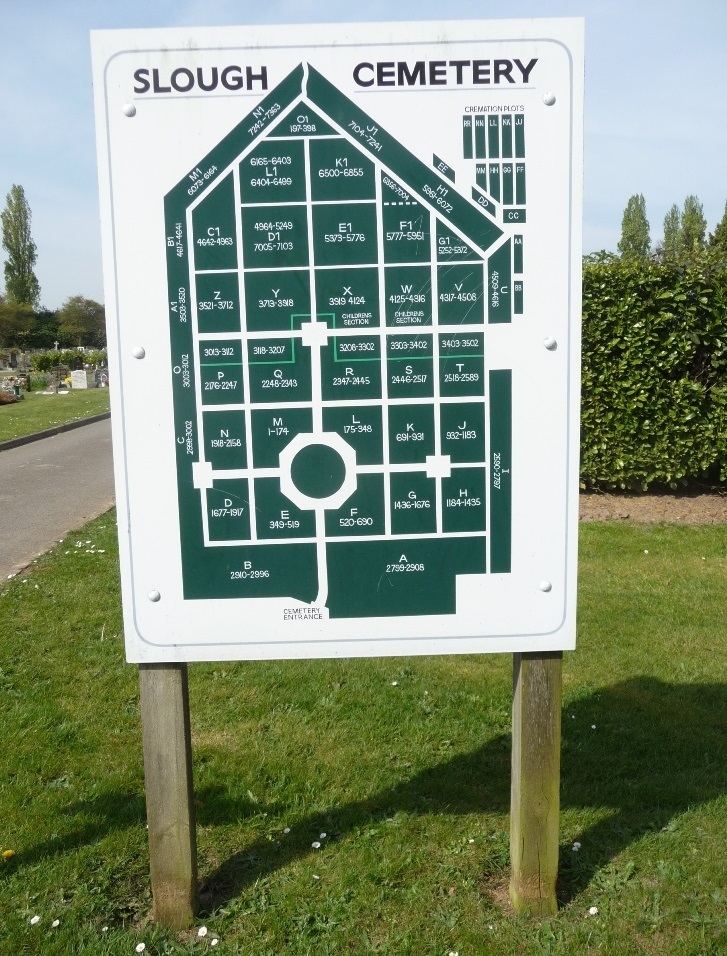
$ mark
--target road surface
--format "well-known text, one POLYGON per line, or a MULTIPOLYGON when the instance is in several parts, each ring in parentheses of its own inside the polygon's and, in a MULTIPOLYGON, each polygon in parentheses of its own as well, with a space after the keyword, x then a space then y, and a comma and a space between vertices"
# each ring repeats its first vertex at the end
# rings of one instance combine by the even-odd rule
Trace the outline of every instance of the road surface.
POLYGON ((110 419, 94 423, 0 452, 0 581, 16 573, 66 535, 113 506, 114 496, 110 419))

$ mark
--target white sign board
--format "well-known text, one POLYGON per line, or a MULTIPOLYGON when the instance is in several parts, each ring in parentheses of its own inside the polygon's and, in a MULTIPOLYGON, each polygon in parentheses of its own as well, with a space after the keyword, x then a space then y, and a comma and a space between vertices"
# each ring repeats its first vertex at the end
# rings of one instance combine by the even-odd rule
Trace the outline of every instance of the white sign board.
POLYGON ((93 33, 93 50, 109 346, 114 389, 112 409, 127 653, 133 662, 554 650, 574 647, 577 531, 583 29, 580 20, 349 24, 93 33))

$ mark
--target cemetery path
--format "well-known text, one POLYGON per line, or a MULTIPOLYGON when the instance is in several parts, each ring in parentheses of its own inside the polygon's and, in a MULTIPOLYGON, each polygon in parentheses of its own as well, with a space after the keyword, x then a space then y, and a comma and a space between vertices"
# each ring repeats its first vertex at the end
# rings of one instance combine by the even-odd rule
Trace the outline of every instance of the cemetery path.
POLYGON ((110 420, 106 419, 60 434, 4 451, 0 455, 0 580, 12 576, 66 535, 113 506, 114 496, 111 432, 110 420))

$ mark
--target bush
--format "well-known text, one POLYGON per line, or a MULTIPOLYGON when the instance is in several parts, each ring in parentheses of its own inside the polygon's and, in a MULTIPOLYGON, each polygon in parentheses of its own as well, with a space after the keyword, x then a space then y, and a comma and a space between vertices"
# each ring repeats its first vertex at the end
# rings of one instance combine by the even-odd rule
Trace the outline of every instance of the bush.
POLYGON ((93 350, 64 349, 59 351, 53 350, 34 352, 31 357, 31 362, 33 369, 42 372, 49 372, 54 366, 63 365, 73 369, 74 362, 79 359, 85 364, 94 366, 107 364, 107 353, 105 349, 93 350))
POLYGON ((586 487, 645 489, 659 483, 674 488, 691 480, 714 482, 727 480, 727 266, 713 255, 704 253, 683 264, 654 261, 630 262, 607 256, 585 261, 583 284, 583 308, 581 478, 586 487))

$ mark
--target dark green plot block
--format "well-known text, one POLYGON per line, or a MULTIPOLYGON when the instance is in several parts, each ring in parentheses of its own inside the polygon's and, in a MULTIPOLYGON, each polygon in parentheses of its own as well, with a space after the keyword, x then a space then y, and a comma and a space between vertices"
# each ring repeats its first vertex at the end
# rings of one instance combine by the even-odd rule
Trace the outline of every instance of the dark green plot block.
POLYGON ((332 353, 334 362, 339 364, 360 363, 368 363, 372 361, 380 361, 381 354, 380 339, 379 335, 357 335, 337 335, 331 336, 330 341, 333 347, 332 353))
POLYGON ((486 525, 486 473, 484 469, 454 469, 449 478, 442 478, 442 519, 444 532, 484 532, 486 525))
POLYGON ((512 371, 507 369, 490 371, 489 378, 490 457, 490 562, 492 573, 509 573, 511 568, 512 510, 512 371))
POLYGON ((504 159, 513 158, 513 118, 511 114, 503 114, 501 124, 501 154, 504 159))
POLYGON ((474 121, 475 127, 474 131, 475 139, 475 159, 487 158, 486 123, 486 118, 483 116, 477 116, 474 121))
POLYGON ((399 398, 429 397, 433 395, 433 347, 431 334, 420 334, 416 335, 387 335, 387 387, 389 398, 399 398))
POLYGON ((240 330, 240 298, 238 278, 236 273, 205 274, 196 275, 197 326, 200 333, 235 332, 240 330))
POLYGON ((375 199, 375 171, 372 161, 346 139, 336 139, 314 140, 310 142, 310 172, 311 192, 313 201, 352 200, 375 199))
POLYGON ((433 396, 433 359, 420 359, 412 362, 393 360, 387 361, 387 385, 389 398, 406 398, 429 397, 433 396))
POLYGON ((391 473, 390 480, 391 534, 428 534, 436 531, 436 479, 428 478, 425 474, 412 471, 391 473))
POLYGON ((510 241, 508 241, 497 250, 488 260, 488 322, 497 324, 511 322, 512 316, 512 257, 510 241))
MULTIPOLYGON (((326 511, 325 519, 326 536, 368 535, 383 535, 385 530, 384 491, 383 476, 378 474, 363 474, 357 476, 356 489, 340 509, 326 511)), ((349 584, 350 589, 354 590, 355 577, 349 584)))
POLYGON ((380 407, 367 405, 361 406, 352 405, 348 406, 323 407, 323 423, 324 431, 337 433, 356 451, 356 464, 379 464, 383 462, 383 440, 382 411, 380 407))
POLYGON ((242 346, 239 340, 208 340, 199 343, 200 367, 200 380, 203 405, 240 404, 244 399, 242 360, 242 346))
POLYGON ((521 205, 526 203, 526 171, 524 163, 515 163, 515 171, 516 191, 515 202, 521 205))
POLYGON ((515 235, 513 238, 513 272, 520 275, 523 271, 523 235, 515 235))
POLYGON ((524 303, 524 290, 522 281, 517 280, 513 282, 514 314, 519 315, 523 313, 524 303))
POLYGON ((278 125, 268 133, 268 138, 287 137, 307 137, 337 135, 336 131, 312 109, 307 104, 299 103, 297 107, 290 111, 278 125))
POLYGON ((519 115, 514 118, 515 151, 515 156, 518 158, 525 158, 525 131, 524 116, 519 115))
POLYGON ((282 451, 297 434, 310 434, 312 430, 312 411, 308 408, 288 408, 283 406, 273 409, 253 410, 251 420, 253 463, 255 468, 279 468, 279 456, 282 451))
POLYGON ((315 537, 315 513, 311 511, 302 511, 281 492, 278 478, 259 478, 254 480, 255 496, 255 522, 257 538, 264 539, 315 537))
POLYGON ((385 274, 386 324, 391 327, 428 326, 432 324, 432 291, 431 270, 429 266, 414 266, 386 266, 385 274))
POLYGON ((250 536, 250 521, 248 479, 221 479, 215 481, 212 489, 207 489, 206 504, 210 541, 218 541, 248 540, 250 536))
POLYGON ((318 572, 316 543, 301 543, 288 544, 229 545, 224 547, 188 548, 182 551, 183 563, 184 597, 188 600, 196 599, 277 597, 284 596, 312 604, 318 592, 318 572))
POLYGON ((337 269, 317 269, 315 273, 316 305, 319 320, 326 319, 331 326, 338 328, 364 328, 380 326, 379 301, 379 272, 376 268, 337 269))
POLYGON ((412 404, 402 405, 390 405, 388 412, 389 436, 389 458, 392 463, 400 464, 407 463, 425 463, 427 455, 433 455, 435 450, 435 436, 434 407, 430 404, 412 404))
POLYGON ((485 431, 485 407, 483 402, 459 402, 454 404, 444 403, 440 405, 440 433, 442 453, 450 456, 452 462, 486 462, 485 431))
POLYGON ((440 325, 482 324, 484 320, 484 269, 482 264, 468 264, 464 265, 439 266, 437 270, 438 297, 438 316, 440 325))
POLYGON ((470 538, 407 538, 391 541, 343 542, 327 544, 327 557, 329 588, 328 606, 331 618, 384 617, 415 615, 453 614, 456 610, 456 581, 459 574, 484 574, 486 566, 486 540, 484 535, 470 538))
POLYGON ((307 266, 309 261, 307 218, 306 206, 275 206, 257 207, 242 209, 243 260, 246 268, 270 268, 281 269, 307 266))
POLYGON ((272 403, 291 401, 311 401, 310 349, 304 346, 294 338, 285 339, 253 339, 248 342, 248 359, 251 401, 255 402, 272 403))
POLYGON ((493 202, 478 189, 472 187, 472 198, 479 207, 494 219, 497 217, 497 208, 494 202, 493 202))
POLYGON ((523 208, 505 208, 503 211, 503 221, 508 224, 512 225, 519 224, 524 224, 527 220, 526 210, 523 208))
POLYGON ((317 266, 338 265, 375 264, 378 260, 376 203, 350 204, 341 204, 335 203, 328 205, 313 205, 313 227, 314 259, 317 266))
POLYGON ((217 184, 192 212, 192 241, 194 249, 195 270, 211 270, 232 269, 237 268, 236 211, 232 173, 217 184))
POLYGON ((509 205, 513 204, 515 200, 514 185, 515 180, 514 173, 514 167, 512 163, 503 163, 502 168, 502 204, 509 205))
POLYGON ((243 204, 302 202, 306 201, 306 188, 304 146, 302 141, 272 143, 265 140, 242 160, 239 167, 241 198, 243 204))
POLYGON ((484 364, 484 335, 480 332, 468 332, 465 328, 456 333, 440 335, 439 342, 440 355, 439 359, 440 393, 442 397, 469 396, 483 396, 485 391, 484 364))
POLYGON ((299 340, 292 336, 283 338, 256 338, 248 341, 248 362, 250 366, 257 365, 269 365, 273 366, 296 365, 298 351, 303 348, 299 340))
POLYGON ((221 410, 203 413, 204 457, 215 469, 247 468, 245 417, 242 411, 221 410))
POLYGON ((492 115, 488 117, 488 153, 490 158, 498 158, 500 155, 500 144, 499 140, 500 126, 500 117, 497 115, 492 115))
POLYGON ((462 132, 463 140, 463 158, 468 159, 473 159, 473 121, 471 116, 464 115, 463 120, 462 132))
POLYGON ((491 197, 499 203, 501 199, 500 176, 500 167, 499 163, 490 163, 488 166, 488 191, 491 197))
POLYGON ((288 270, 271 272, 246 272, 244 277, 245 299, 245 321, 248 331, 274 331, 292 329, 299 329, 302 322, 310 320, 311 305, 310 298, 310 278, 307 270, 288 270))
POLYGON ((434 168, 452 182, 455 182, 456 178, 456 171, 447 163, 435 154, 433 154, 432 164, 434 168))
POLYGON ((482 261, 482 257, 464 240, 458 236, 438 219, 436 233, 437 257, 438 263, 451 262, 467 262, 482 261))
POLYGON ((368 399, 381 397, 381 355, 380 340, 378 336, 345 336, 329 338, 327 345, 321 351, 321 379, 323 400, 368 399))
POLYGON ((431 260, 431 218, 428 210, 411 194, 402 186, 386 175, 382 173, 382 210, 384 237, 384 262, 427 262, 431 260), (387 188, 386 183, 393 184, 387 188))

